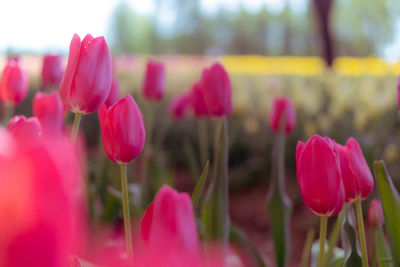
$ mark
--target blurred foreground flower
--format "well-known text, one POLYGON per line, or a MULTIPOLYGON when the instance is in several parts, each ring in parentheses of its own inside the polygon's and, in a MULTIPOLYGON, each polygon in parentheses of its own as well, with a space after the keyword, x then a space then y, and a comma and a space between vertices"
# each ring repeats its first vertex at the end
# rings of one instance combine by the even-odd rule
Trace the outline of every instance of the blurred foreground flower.
POLYGON ((164 63, 152 61, 151 60, 147 63, 145 75, 143 83, 143 95, 149 100, 158 101, 162 99, 165 93, 166 88, 165 71, 165 67, 164 63))
POLYGON ((192 101, 192 97, 191 93, 185 92, 183 92, 172 99, 172 100, 168 106, 168 111, 171 116, 176 119, 180 119, 184 117, 188 111, 188 110, 191 106, 192 101))
POLYGON ((19 60, 15 58, 9 58, 1 76, 0 91, 0 98, 6 105, 10 106, 14 106, 18 104, 24 100, 27 94, 28 90, 28 84, 29 80, 28 76, 28 72, 20 66, 19 60))
POLYGON ((43 57, 41 76, 42 89, 45 90, 49 88, 58 88, 59 85, 63 75, 62 61, 62 57, 59 55, 48 54, 43 57))
POLYGON ((38 119, 35 117, 26 118, 26 117, 22 115, 23 116, 15 116, 11 119, 7 125, 7 131, 9 132, 16 138, 20 141, 26 141, 25 138, 29 136, 28 140, 37 139, 42 133, 42 128, 40 123, 38 119))
POLYGON ((61 133, 63 128, 65 110, 64 112, 64 106, 58 94, 59 93, 55 91, 49 94, 38 92, 35 96, 33 100, 33 115, 38 118, 43 129, 45 133, 50 133, 52 134, 57 133, 61 133))

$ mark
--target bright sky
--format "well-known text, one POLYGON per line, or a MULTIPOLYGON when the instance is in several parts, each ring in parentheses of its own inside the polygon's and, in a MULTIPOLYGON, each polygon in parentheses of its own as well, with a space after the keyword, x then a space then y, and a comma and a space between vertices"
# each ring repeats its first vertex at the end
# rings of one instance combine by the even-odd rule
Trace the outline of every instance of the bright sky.
MULTIPOLYGON (((17 50, 37 52, 42 52, 67 53, 70 41, 74 33, 78 33, 82 38, 86 33, 90 33, 94 36, 104 35, 108 39, 109 30, 112 12, 119 0, 1 0, 0 5, 0 54, 10 47, 17 50)), ((285 1, 281 0, 202 0, 201 3, 203 9, 210 13, 216 11, 219 5, 229 9, 235 9, 242 5, 250 11, 260 9, 265 3, 271 11, 280 12, 284 6, 285 1)), ((142 14, 151 14, 154 9, 154 0, 125 0, 131 5, 133 9, 142 14)), ((293 10, 304 11, 306 7, 305 0, 289 0, 293 10)), ((390 47, 390 55, 397 54, 397 58, 400 58, 400 54, 395 47, 400 47, 400 33, 398 40, 390 47)), ((165 20, 169 20, 166 16, 165 20)))

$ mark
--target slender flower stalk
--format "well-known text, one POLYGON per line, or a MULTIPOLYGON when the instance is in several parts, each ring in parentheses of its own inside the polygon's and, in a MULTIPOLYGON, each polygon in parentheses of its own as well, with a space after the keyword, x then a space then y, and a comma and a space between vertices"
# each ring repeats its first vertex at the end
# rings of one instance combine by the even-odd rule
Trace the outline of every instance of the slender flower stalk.
POLYGON ((125 163, 120 163, 121 179, 122 200, 123 208, 124 227, 126 246, 128 256, 129 260, 133 261, 133 245, 132 241, 131 222, 130 218, 129 199, 128 191, 127 172, 127 164, 125 163))
POLYGON ((362 213, 361 200, 356 200, 355 203, 357 218, 359 235, 361 251, 362 253, 362 266, 364 267, 368 267, 368 259, 367 248, 366 243, 364 226, 363 217, 362 213))
POLYGON ((151 180, 147 177, 148 175, 149 155, 151 151, 152 145, 151 141, 152 135, 153 121, 155 113, 155 108, 153 105, 149 105, 149 107, 146 113, 145 121, 146 125, 146 138, 142 156, 141 161, 141 198, 141 203, 143 207, 148 204, 149 198, 149 192, 150 188, 149 188, 151 180))
POLYGON ((324 215, 320 217, 320 244, 319 248, 318 267, 323 267, 324 265, 325 246, 326 235, 327 231, 327 226, 328 216, 324 215))
POLYGON ((205 119, 200 119, 198 122, 198 127, 199 143, 200 151, 201 165, 203 166, 209 159, 208 139, 207 122, 207 120, 205 119))
POLYGON ((79 129, 80 122, 82 117, 82 114, 78 113, 75 113, 73 125, 71 133, 71 139, 73 143, 74 144, 75 144, 79 129))

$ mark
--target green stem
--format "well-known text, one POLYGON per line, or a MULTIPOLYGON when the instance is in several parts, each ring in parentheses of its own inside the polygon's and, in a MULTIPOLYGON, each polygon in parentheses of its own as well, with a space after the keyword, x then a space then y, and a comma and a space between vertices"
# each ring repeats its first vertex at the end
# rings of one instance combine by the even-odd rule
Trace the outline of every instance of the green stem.
POLYGON ((377 244, 378 244, 377 239, 377 229, 376 227, 372 227, 372 229, 370 229, 371 245, 372 251, 371 260, 371 264, 374 266, 379 266, 378 261, 377 263, 378 256, 377 244))
POLYGON ((146 139, 142 154, 141 165, 141 202, 143 208, 146 206, 149 198, 150 185, 151 181, 148 176, 149 155, 151 150, 152 144, 151 140, 152 138, 153 123, 153 119, 155 111, 155 107, 151 106, 149 106, 149 108, 146 113, 146 115, 147 115, 145 119, 146 125, 146 139))
POLYGON ((318 267, 323 267, 324 265, 324 264, 325 244, 327 228, 327 224, 328 218, 326 215, 322 215, 324 216, 321 216, 320 227, 320 246, 319 250, 318 267))
POLYGON ((198 122, 199 145, 200 149, 201 165, 203 166, 209 159, 208 137, 207 124, 207 120, 203 119, 200 119, 198 122))
POLYGON ((305 267, 309 266, 309 261, 310 253, 313 241, 314 240, 315 230, 314 228, 310 228, 312 229, 308 230, 305 243, 303 250, 301 263, 300 267, 305 267))
POLYGON ((128 257, 129 259, 133 261, 133 246, 132 239, 131 226, 129 204, 128 187, 127 189, 128 184, 127 179, 127 164, 125 163, 120 163, 121 175, 121 180, 123 207, 124 226, 125 236, 126 246, 128 257))
POLYGON ((5 105, 3 121, 4 126, 8 126, 7 125, 9 121, 12 117, 14 113, 14 107, 12 105, 8 104, 3 104, 5 105))
POLYGON ((365 235, 364 225, 362 211, 361 205, 361 201, 360 200, 356 200, 355 203, 357 217, 359 236, 361 249, 362 255, 362 266, 364 267, 368 267, 368 259, 366 242, 365 235))
POLYGON ((80 122, 82 117, 82 114, 78 113, 75 113, 74 119, 73 126, 71 133, 71 139, 73 144, 75 144, 77 136, 79 129, 80 122))

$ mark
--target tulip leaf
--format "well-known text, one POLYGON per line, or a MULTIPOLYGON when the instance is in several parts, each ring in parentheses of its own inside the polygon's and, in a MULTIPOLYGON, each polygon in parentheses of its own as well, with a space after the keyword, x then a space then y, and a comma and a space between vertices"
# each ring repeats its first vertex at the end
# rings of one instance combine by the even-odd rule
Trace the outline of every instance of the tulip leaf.
POLYGON ((301 267, 305 267, 309 266, 309 261, 311 250, 311 249, 315 234, 315 230, 316 229, 312 228, 308 230, 307 234, 306 239, 303 250, 301 263, 300 265, 301 267))
POLYGON ((379 225, 375 232, 375 237, 377 248, 377 253, 378 257, 377 258, 379 267, 389 267, 393 266, 392 257, 386 243, 385 236, 384 234, 382 225, 379 225))
POLYGON ((184 141, 184 151, 186 155, 189 166, 192 173, 193 180, 200 176, 199 171, 198 161, 195 153, 193 147, 188 138, 185 138, 184 141))
POLYGON ((394 186, 386 167, 384 161, 374 161, 374 169, 377 187, 379 196, 381 201, 384 214, 386 229, 391 245, 392 250, 393 260, 396 266, 400 263, 400 198, 399 194, 394 186))
POLYGON ((244 260, 247 261, 251 260, 250 261, 252 262, 245 266, 249 266, 260 267, 265 267, 267 266, 263 259, 262 255, 260 253, 256 247, 250 240, 246 234, 237 227, 235 226, 231 226, 230 229, 230 242, 238 244, 241 248, 243 248, 248 257, 244 260))
POLYGON ((341 227, 342 225, 348 210, 348 205, 349 204, 345 203, 342 209, 337 217, 335 222, 333 228, 330 233, 330 237, 328 243, 328 248, 327 252, 325 256, 325 265, 326 265, 331 262, 333 255, 334 249, 336 248, 337 244, 340 234, 341 227))
POLYGON ((192 195, 192 202, 194 209, 195 211, 199 205, 200 200, 203 194, 203 191, 207 180, 209 167, 209 161, 207 161, 199 180, 198 181, 192 195))
POLYGON ((341 235, 342 245, 345 252, 344 261, 344 267, 350 267, 354 266, 355 267, 362 266, 362 260, 360 254, 358 245, 357 232, 355 224, 356 221, 354 211, 353 209, 349 209, 347 213, 346 217, 343 222, 342 227, 341 235))

